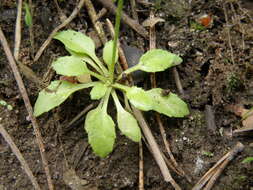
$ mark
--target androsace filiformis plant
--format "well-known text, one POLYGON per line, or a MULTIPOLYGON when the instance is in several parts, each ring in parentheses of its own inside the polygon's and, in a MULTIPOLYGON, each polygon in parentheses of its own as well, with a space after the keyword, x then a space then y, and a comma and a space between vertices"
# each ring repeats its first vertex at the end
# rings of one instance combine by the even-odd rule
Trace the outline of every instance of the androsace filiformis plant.
MULTIPOLYGON (((145 111, 153 110, 171 117, 183 117, 189 114, 188 105, 174 93, 164 94, 162 88, 154 88, 146 91, 140 87, 134 86, 129 86, 120 83, 122 77, 138 70, 149 72, 160 72, 173 66, 180 64, 182 60, 179 56, 161 49, 154 49, 146 52, 140 59, 138 64, 126 70, 117 77, 115 73, 115 66, 118 62, 117 42, 118 38, 120 18, 122 4, 118 8, 118 13, 116 18, 115 31, 115 37, 113 41, 108 41, 105 45, 103 51, 103 63, 96 55, 94 41, 82 33, 70 30, 60 32, 53 37, 62 42, 70 55, 58 58, 52 65, 57 74, 65 76, 77 77, 89 74, 98 80, 86 83, 73 83, 63 80, 52 81, 48 87, 40 92, 34 108, 34 115, 38 116, 58 106, 66 100, 70 95, 76 91, 88 88, 92 88, 90 94, 92 100, 100 100, 99 105, 94 109, 88 112, 85 121, 85 129, 88 134, 88 139, 94 152, 101 157, 107 156, 113 149, 116 136, 115 127, 115 123, 111 117, 107 112, 109 97, 112 96, 117 110, 117 116, 116 118, 119 130, 127 137, 136 142, 141 141, 141 132, 137 121, 130 111, 125 109, 118 97, 118 92, 121 91, 125 96, 130 104, 140 110, 145 111)), ((117 1, 120 4, 122 0, 117 1)))

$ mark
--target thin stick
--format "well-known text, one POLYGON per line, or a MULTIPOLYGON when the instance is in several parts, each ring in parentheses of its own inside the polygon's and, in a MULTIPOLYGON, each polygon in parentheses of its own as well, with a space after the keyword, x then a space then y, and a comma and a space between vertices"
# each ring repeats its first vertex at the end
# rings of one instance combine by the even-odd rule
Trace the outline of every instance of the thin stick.
POLYGON ((179 75, 176 67, 173 67, 173 74, 176 85, 177 88, 180 94, 183 95, 185 94, 183 89, 179 75))
POLYGON ((40 57, 45 49, 49 44, 53 38, 56 33, 61 29, 70 23, 77 15, 82 7, 83 7, 84 3, 87 0, 80 0, 79 4, 77 6, 73 11, 69 17, 61 24, 54 29, 51 33, 47 39, 42 45, 38 51, 35 56, 34 61, 37 61, 40 57))
POLYGON ((16 20, 15 33, 15 38, 14 53, 13 52, 15 60, 18 60, 20 48, 21 40, 21 24, 22 8, 22 0, 18 0, 17 16, 16 20))
MULTIPOLYGON (((34 52, 35 48, 34 43, 34 37, 33 28, 34 28, 33 26, 33 22, 32 22, 30 26, 29 27, 29 35, 31 46, 30 50, 31 49, 32 58, 34 58, 34 52)), ((33 17, 33 9, 32 0, 29 0, 29 4, 31 15, 32 19, 33 17)), ((33 21, 33 18, 32 20, 33 21)))
POLYGON ((139 190, 144 190, 144 169, 143 154, 143 150, 142 141, 140 141, 139 146, 139 190))
POLYGON ((76 122, 84 115, 91 109, 94 107, 95 103, 92 103, 90 104, 86 107, 84 107, 86 108, 82 111, 69 122, 66 126, 64 131, 66 132, 70 130, 71 126, 76 122))
POLYGON ((19 150, 15 144, 11 137, 2 125, 0 123, 0 132, 3 137, 7 143, 8 143, 12 150, 12 151, 15 155, 17 157, 26 173, 33 185, 36 190, 40 190, 41 189, 38 183, 29 166, 19 150))
POLYGON ((58 3, 58 0, 54 0, 55 5, 59 15, 59 17, 62 23, 65 22, 63 21, 67 19, 67 17, 63 12, 58 3))
POLYGON ((160 169, 164 179, 166 182, 170 182, 173 187, 177 190, 181 190, 180 186, 176 183, 172 177, 163 157, 158 145, 148 126, 148 125, 143 116, 141 111, 137 109, 132 106, 133 112, 135 116, 138 121, 141 128, 148 143, 153 153, 153 155, 160 169))
MULTIPOLYGON (((150 26, 149 31, 149 49, 152 50, 150 49, 155 49, 156 47, 156 39, 155 24, 154 26, 150 26)), ((150 79, 152 88, 156 88, 156 80, 155 73, 151 73, 150 75, 150 79)), ((150 19, 153 19, 154 18, 154 14, 151 10, 150 15, 150 19)))
POLYGON ((180 168, 178 164, 171 151, 169 142, 168 141, 166 138, 166 133, 162 122, 161 119, 160 115, 157 112, 156 114, 156 119, 158 123, 160 131, 165 147, 170 158, 173 164, 176 169, 177 170, 179 171, 181 176, 185 176, 183 175, 185 174, 182 168, 180 168))
POLYGON ((97 13, 96 17, 95 21, 99 20, 101 18, 107 13, 107 9, 103 8, 98 12, 98 15, 97 13))
POLYGON ((138 22, 139 22, 138 15, 136 9, 136 4, 135 0, 130 0, 131 10, 132 13, 132 17, 138 22))
POLYGON ((9 64, 13 72, 15 78, 18 85, 19 90, 22 96, 27 110, 33 126, 37 141, 39 147, 42 160, 47 178, 48 185, 50 190, 52 190, 54 189, 51 177, 47 159, 46 160, 45 149, 39 127, 35 118, 33 115, 33 110, 27 93, 23 82, 20 74, 18 70, 18 68, 12 55, 7 41, 2 31, 1 26, 0 28, 0 40, 6 55, 9 62, 9 64))
POLYGON ((91 1, 92 0, 85 0, 85 2, 84 2, 89 15, 93 25, 99 37, 103 44, 105 44, 107 40, 105 36, 105 34, 103 30, 101 22, 98 20, 97 19, 98 17, 94 7, 91 1))
POLYGON ((226 9, 226 3, 227 2, 223 3, 223 9, 225 17, 226 25, 226 29, 227 33, 228 43, 230 50, 232 63, 235 64, 234 58, 233 49, 231 42, 230 28, 228 24, 228 17, 226 9))
MULTIPOLYGON (((122 15, 121 17, 122 21, 128 25, 134 30, 138 33, 145 38, 148 38, 148 33, 144 27, 142 26, 136 21, 131 18, 123 12, 122 11, 122 15)), ((112 2, 111 0, 96 0, 98 1, 106 8, 114 14, 116 14, 117 7, 116 9, 115 5, 112 2)))

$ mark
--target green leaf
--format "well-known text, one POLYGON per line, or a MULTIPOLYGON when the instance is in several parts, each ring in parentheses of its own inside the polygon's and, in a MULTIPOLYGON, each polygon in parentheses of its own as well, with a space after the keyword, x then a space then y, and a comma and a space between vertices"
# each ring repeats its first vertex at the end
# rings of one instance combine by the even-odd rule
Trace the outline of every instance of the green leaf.
POLYGON ((84 34, 80 32, 77 32, 73 30, 67 30, 60 32, 55 35, 54 38, 62 42, 66 47, 68 49, 75 52, 79 53, 83 53, 88 55, 93 58, 96 57, 95 52, 95 45, 92 39, 84 34))
POLYGON ((179 64, 182 62, 182 59, 176 55, 167 51, 160 49, 152 49, 145 53, 140 59, 140 70, 148 72, 156 72, 163 71, 166 69, 179 64))
POLYGON ((45 89, 44 89, 40 92, 35 104, 34 109, 34 116, 38 116, 58 106, 62 103, 73 93, 78 90, 79 90, 93 86, 97 83, 95 82, 84 84, 75 84, 65 81, 61 81, 57 80, 59 81, 54 81, 45 89))
POLYGON ((112 152, 116 136, 115 131, 115 125, 111 117, 99 107, 96 107, 98 108, 92 110, 87 114, 85 122, 85 129, 88 134, 88 140, 91 145, 92 148, 95 153, 96 154, 101 157, 105 157, 111 152, 112 152))
POLYGON ((141 88, 139 88, 134 86, 130 88, 127 88, 126 95, 129 100, 130 100, 131 104, 135 106, 137 108, 141 110, 146 111, 151 110, 153 106, 153 102, 149 95, 141 88))
POLYGON ((159 88, 155 88, 148 91, 144 91, 143 89, 133 86, 134 87, 127 88, 125 89, 127 98, 129 99, 132 105, 141 110, 146 111, 153 110, 166 115, 170 117, 183 117, 189 114, 189 111, 186 103, 182 100, 175 94, 171 93, 165 96, 162 94, 163 90, 159 88))
POLYGON ((58 58, 55 62, 52 63, 53 69, 57 72, 55 73, 60 74, 66 76, 78 76, 89 73, 89 69, 87 68, 86 64, 83 60, 82 58, 74 56, 66 56, 58 58))
POLYGON ((138 64, 124 71, 124 73, 128 74, 137 70, 141 70, 147 72, 157 72, 164 71, 164 70, 176 65, 180 64, 182 61, 182 59, 178 56, 177 55, 161 49, 153 49, 151 50, 150 50, 143 55, 142 55, 138 64))
POLYGON ((163 92, 163 89, 157 88, 155 88, 148 91, 147 92, 149 96, 153 101, 153 110, 157 111, 157 112, 161 113, 170 117, 183 117, 189 114, 188 105, 175 94, 173 93, 169 93, 168 95, 164 96, 162 92, 163 92))
POLYGON ((137 122, 133 115, 126 111, 127 110, 121 109, 117 111, 117 118, 118 126, 120 130, 122 133, 123 134, 132 140, 136 142, 139 142, 141 139, 141 132, 137 122))
POLYGON ((245 158, 242 162, 243 163, 248 163, 253 162, 253 157, 249 157, 245 158))
POLYGON ((120 130, 122 133, 123 134, 132 140, 136 142, 139 142, 141 139, 141 132, 137 122, 133 115, 128 112, 122 107, 115 91, 113 91, 112 94, 117 110, 117 118, 118 126, 120 130))
POLYGON ((29 6, 26 2, 24 3, 25 7, 25 22, 28 27, 30 27, 32 24, 32 17, 29 6))
POLYGON ((105 84, 100 82, 98 82, 92 89, 90 93, 91 98, 92 100, 96 100, 100 99, 105 95, 108 88, 109 87, 105 84))
MULTIPOLYGON (((112 41, 108 41, 105 45, 103 51, 103 59, 108 66, 112 64, 113 48, 113 41, 111 40, 112 41)), ((118 60, 118 51, 116 48, 115 59, 115 64, 118 60)))

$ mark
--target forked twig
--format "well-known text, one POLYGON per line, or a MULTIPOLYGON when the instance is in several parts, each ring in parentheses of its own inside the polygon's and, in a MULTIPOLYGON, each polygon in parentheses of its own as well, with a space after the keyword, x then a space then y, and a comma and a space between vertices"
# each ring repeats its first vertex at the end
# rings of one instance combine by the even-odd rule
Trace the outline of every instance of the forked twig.
POLYGON ((229 162, 230 161, 240 152, 243 151, 244 147, 244 146, 242 143, 238 142, 235 147, 226 154, 210 169, 208 171, 195 185, 192 190, 202 190, 200 189, 206 190, 210 190, 215 182, 229 162))
POLYGON ((35 56, 34 61, 37 61, 40 57, 45 49, 49 44, 53 38, 56 33, 61 29, 71 22, 77 15, 84 4, 84 2, 87 0, 80 0, 79 4, 77 6, 73 11, 69 17, 61 24, 54 29, 49 36, 42 45, 38 51, 35 56))
POLYGON ((50 190, 54 190, 53 185, 51 177, 47 159, 46 160, 45 149, 42 138, 37 121, 33 115, 33 110, 27 93, 22 79, 15 61, 13 56, 10 50, 10 48, 2 30, 0 26, 0 40, 6 55, 9 62, 9 64, 13 72, 15 78, 18 85, 19 90, 22 96, 27 110, 33 126, 37 141, 39 147, 42 160, 47 178, 48 185, 50 190))
POLYGON ((177 190, 181 190, 180 186, 178 185, 172 177, 168 168, 161 152, 158 145, 155 140, 155 139, 150 130, 147 123, 144 118, 141 111, 132 106, 132 109, 135 116, 138 121, 144 135, 153 153, 153 155, 160 169, 164 179, 166 182, 170 182, 173 187, 177 190))
POLYGON ((98 17, 94 7, 91 1, 92 0, 86 0, 85 3, 85 5, 91 20, 94 27, 99 37, 103 44, 105 44, 107 40, 103 29, 102 26, 102 25, 98 19, 97 19, 98 17))
POLYGON ((22 166, 22 167, 25 171, 33 185, 36 190, 40 190, 41 189, 38 183, 29 166, 19 150, 15 144, 11 137, 2 125, 0 123, 0 132, 3 137, 7 143, 8 143, 12 150, 12 151, 20 162, 22 166))

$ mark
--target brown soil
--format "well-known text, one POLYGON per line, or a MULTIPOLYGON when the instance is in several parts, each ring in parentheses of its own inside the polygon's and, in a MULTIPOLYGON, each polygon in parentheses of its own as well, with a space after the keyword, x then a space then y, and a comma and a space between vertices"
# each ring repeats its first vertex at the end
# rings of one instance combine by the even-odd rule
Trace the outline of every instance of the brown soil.
MULTIPOLYGON (((191 182, 172 173, 174 178, 183 189, 190 189, 208 169, 212 166, 239 141, 245 145, 245 150, 234 158, 225 169, 214 186, 213 190, 253 190, 253 163, 243 164, 242 159, 253 155, 252 144, 252 136, 232 137, 228 135, 231 130, 242 126, 239 118, 224 108, 230 104, 241 104, 248 108, 253 107, 253 28, 252 17, 253 5, 252 1, 230 1, 225 5, 229 23, 226 23, 223 6, 223 1, 193 1, 179 0, 175 1, 155 0, 153 8, 156 14, 166 21, 157 25, 157 47, 162 48, 181 55, 184 61, 177 67, 185 93, 184 99, 189 105, 191 112, 190 116, 182 119, 173 119, 162 116, 173 154, 191 180, 191 182), (215 116, 216 128, 208 129, 205 117, 205 105, 211 105, 215 116), (204 12, 212 17, 213 22, 210 26, 197 28, 196 22, 204 12)), ((101 159, 93 154, 87 142, 87 135, 83 128, 83 120, 68 130, 64 127, 81 111, 90 103, 88 91, 76 93, 58 108, 38 118, 54 183, 56 189, 71 189, 69 185, 71 178, 75 175, 83 185, 81 189, 122 190, 138 189, 138 163, 139 159, 138 144, 132 142, 118 133, 117 140, 114 151, 106 159, 101 159), (74 170, 76 174, 70 172, 74 170)), ((24 105, 2 47, 0 47, 0 100, 4 100, 13 107, 12 111, 0 105, 0 123, 7 129, 25 158, 43 189, 47 189, 46 179, 34 133, 24 105)), ((0 189, 12 190, 33 189, 30 181, 6 142, 0 136, 0 189)), ((34 71, 41 79, 47 71, 52 60, 59 55, 67 55, 60 43, 53 40, 37 63, 32 63, 32 50, 30 46, 28 28, 22 22, 22 39, 20 60, 34 71)), ((50 33, 60 22, 54 1, 34 1, 34 25, 35 51, 39 48, 50 33)), ((152 190, 173 189, 170 185, 164 182, 159 169, 148 149, 144 145, 144 181, 146 190, 152 190)), ((14 44, 14 34, 17 2, 13 0, 0 0, 0 24, 12 48, 14 44)), ((142 49, 148 49, 148 41, 144 40, 126 25, 122 24, 121 40, 131 45, 137 46, 142 49)), ((93 31, 91 23, 86 10, 82 10, 78 16, 72 21, 68 28, 79 30, 93 31)), ((177 92, 171 69, 162 73, 157 74, 157 82, 159 87, 177 92)), ((151 111, 146 114, 154 135, 163 151, 165 150, 154 115, 151 111)), ((23 77, 30 99, 34 105, 40 87, 30 79, 23 77)), ((141 21, 146 20, 152 7, 137 2, 138 13, 141 21)), ((65 14, 69 15, 75 6, 76 0, 61 1, 60 6, 65 14)), ((104 21, 106 17, 114 18, 108 12, 100 21, 104 21)), ((101 5, 95 3, 97 11, 101 10, 101 5)), ((125 10, 131 9, 126 0, 125 10)), ((148 80, 142 85, 149 86, 148 80)), ((109 112, 115 112, 112 108, 109 112)))

